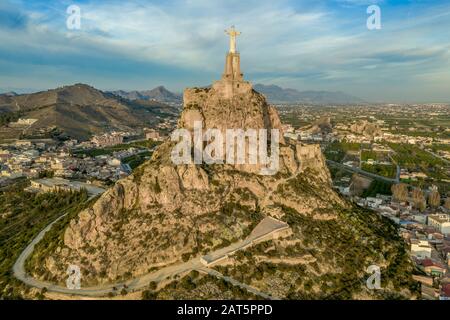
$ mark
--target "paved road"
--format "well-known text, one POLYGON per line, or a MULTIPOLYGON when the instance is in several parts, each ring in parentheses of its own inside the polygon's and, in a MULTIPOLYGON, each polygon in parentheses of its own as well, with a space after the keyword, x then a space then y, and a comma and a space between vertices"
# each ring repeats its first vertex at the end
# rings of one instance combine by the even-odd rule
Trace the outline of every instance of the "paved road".
POLYGON ((68 214, 64 214, 51 223, 36 236, 20 255, 13 267, 13 273, 15 277, 30 286, 35 287, 40 289, 45 288, 49 291, 72 295, 93 296, 103 296, 114 291, 114 287, 121 288, 125 285, 127 285, 129 291, 143 288, 149 284, 152 281, 158 282, 169 277, 182 273, 201 268, 203 266, 198 258, 193 259, 185 263, 166 267, 152 273, 127 281, 111 284, 101 285, 89 287, 83 287, 80 289, 72 289, 36 279, 26 274, 25 267, 25 261, 30 256, 33 251, 35 246, 51 228, 55 223, 68 214))
POLYGON ((34 279, 27 276, 25 270, 25 263, 26 259, 30 256, 33 251, 36 244, 41 241, 44 236, 51 228, 55 223, 67 215, 67 213, 62 215, 55 220, 51 223, 38 234, 32 241, 24 250, 16 261, 13 266, 13 273, 15 277, 27 284, 35 287, 42 288, 47 285, 40 286, 39 282, 35 282, 34 279))
POLYGON ((433 156, 438 158, 444 162, 448 164, 450 164, 450 161, 443 157, 435 153, 425 149, 426 148, 420 147, 420 149, 428 153, 433 156))
POLYGON ((202 257, 203 261, 207 262, 208 264, 212 264, 232 254, 237 251, 244 249, 249 246, 253 245, 254 241, 257 241, 270 235, 285 229, 289 227, 286 223, 278 220, 271 217, 265 217, 252 231, 248 237, 241 241, 236 242, 226 247, 217 250, 207 254, 202 257))
MULTIPOLYGON (((94 297, 105 296, 109 293, 115 291, 114 288, 122 289, 126 284, 128 292, 141 289, 147 286, 151 281, 158 282, 176 275, 189 272, 195 270, 218 276, 231 283, 244 288, 266 299, 274 299, 268 295, 261 292, 256 289, 229 277, 224 276, 218 272, 204 266, 201 262, 199 256, 184 263, 165 267, 156 271, 131 280, 110 284, 87 287, 83 287, 79 289, 72 289, 36 279, 26 274, 25 267, 25 261, 32 253, 35 246, 53 226, 58 221, 67 215, 67 213, 62 215, 52 222, 38 234, 24 250, 16 261, 13 267, 13 273, 15 277, 30 286, 41 289, 45 287, 48 291, 71 295, 90 296, 94 297)), ((234 251, 242 248, 252 242, 246 240, 233 244, 228 247, 215 251, 209 254, 216 256, 226 254, 231 250, 234 251)), ((269 228, 266 232, 270 233, 274 231, 269 228)), ((256 234, 260 235, 260 231, 256 234)))
MULTIPOLYGON (((335 165, 345 170, 351 171, 363 175, 373 178, 385 181, 391 183, 397 183, 399 182, 397 178, 396 179, 389 178, 365 171, 359 168, 357 168, 346 166, 340 163, 327 159, 327 163, 329 163, 333 165, 335 165)), ((397 177, 399 176, 399 168, 397 165, 397 177)))

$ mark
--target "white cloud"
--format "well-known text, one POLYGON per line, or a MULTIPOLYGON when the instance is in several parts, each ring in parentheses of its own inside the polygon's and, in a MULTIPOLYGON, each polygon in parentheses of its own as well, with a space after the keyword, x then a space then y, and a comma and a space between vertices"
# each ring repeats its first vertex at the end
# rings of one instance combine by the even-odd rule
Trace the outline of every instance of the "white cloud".
MULTIPOLYGON (((295 6, 287 1, 239 1, 182 0, 169 3, 164 2, 156 4, 145 1, 132 1, 94 2, 82 5, 82 30, 78 32, 65 30, 64 10, 54 8, 54 16, 30 11, 31 26, 23 31, 11 32, 0 29, 0 39, 6 48, 19 48, 24 52, 47 52, 60 55, 102 57, 116 56, 124 61, 162 64, 187 69, 220 74, 228 42, 223 29, 234 24, 243 34, 238 40, 238 47, 242 55, 243 73, 252 74, 256 81, 272 82, 302 89, 332 89, 345 90, 349 87, 359 87, 364 95, 372 95, 372 84, 377 84, 381 87, 393 79, 417 79, 416 87, 420 85, 420 81, 439 82, 448 80, 448 74, 439 70, 450 68, 448 57, 449 44, 440 40, 449 29, 448 8, 431 8, 408 20, 402 19, 402 11, 398 12, 398 17, 383 20, 383 28, 379 31, 368 31, 365 27, 366 14, 364 9, 356 18, 345 11, 333 10, 324 4, 313 5, 308 1, 296 2, 295 6), (436 27, 443 32, 441 36, 435 32, 436 27), (363 89, 360 84, 371 84, 363 89), (418 74, 428 74, 426 78, 418 74)), ((362 5, 367 1, 357 0, 351 1, 337 1, 342 4, 362 5)))
MULTIPOLYGON (((289 8, 267 3, 251 6, 241 12, 234 12, 232 2, 229 9, 226 5, 229 1, 220 6, 223 10, 212 9, 207 11, 211 4, 199 10, 200 4, 212 2, 190 1, 188 5, 180 3, 176 10, 149 4, 144 5, 130 2, 113 5, 91 5, 83 7, 83 27, 89 34, 91 41, 101 43, 105 46, 116 47, 127 55, 139 59, 192 67, 199 67, 213 70, 217 68, 217 62, 222 63, 222 56, 226 50, 227 40, 223 30, 232 23, 244 32, 238 44, 247 50, 247 54, 254 52, 268 51, 285 38, 288 42, 296 38, 300 40, 302 31, 320 24, 326 14, 322 12, 311 12, 299 13, 289 8)), ((275 57, 277 53, 272 50, 275 57)))

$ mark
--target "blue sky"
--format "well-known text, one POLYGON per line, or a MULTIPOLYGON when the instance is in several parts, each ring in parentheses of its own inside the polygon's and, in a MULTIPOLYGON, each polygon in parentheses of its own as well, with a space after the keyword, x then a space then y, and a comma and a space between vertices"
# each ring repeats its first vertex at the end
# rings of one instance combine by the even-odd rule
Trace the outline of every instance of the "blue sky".
POLYGON ((275 1, 253 0, 169 0, 149 1, 139 0, 117 1, 81 0, 75 1, 1 0, 0 8, 0 91, 31 92, 79 82, 87 83, 103 90, 124 89, 149 89, 162 84, 171 90, 181 92, 185 87, 209 84, 220 77, 228 44, 224 29, 233 24, 243 33, 238 39, 238 49, 241 54, 241 67, 246 78, 254 83, 275 84, 300 90, 341 90, 371 101, 414 102, 450 101, 450 0, 441 1, 421 0, 411 1, 367 0, 279 0, 275 1), (79 5, 82 16, 80 30, 68 30, 66 26, 67 7, 72 4, 79 5), (368 30, 366 7, 375 3, 381 7, 381 30, 368 30))

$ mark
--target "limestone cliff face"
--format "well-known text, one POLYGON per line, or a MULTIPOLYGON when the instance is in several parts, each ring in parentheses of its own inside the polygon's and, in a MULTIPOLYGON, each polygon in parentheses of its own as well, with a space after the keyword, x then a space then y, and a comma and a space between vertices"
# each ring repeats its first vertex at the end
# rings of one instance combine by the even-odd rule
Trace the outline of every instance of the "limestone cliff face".
MULTIPOLYGON (((243 167, 228 165, 173 165, 169 155, 175 143, 168 141, 160 146, 150 161, 142 165, 130 176, 119 181, 90 208, 80 213, 77 218, 73 219, 64 234, 64 247, 56 251, 50 259, 51 273, 63 279, 67 263, 78 264, 82 267, 85 281, 112 281, 119 277, 146 273, 149 269, 170 264, 207 252, 226 243, 236 241, 249 233, 256 223, 266 215, 280 216, 280 204, 288 204, 303 214, 315 216, 317 207, 329 211, 334 205, 345 206, 344 202, 332 191, 330 177, 318 146, 280 144, 280 170, 275 176, 261 176, 243 167), (305 183, 316 189, 323 197, 293 190, 288 200, 280 191, 280 187, 289 190, 289 180, 304 175, 305 183)), ((246 94, 238 95, 232 100, 223 99, 214 89, 187 89, 184 94, 185 104, 179 122, 179 127, 192 128, 193 120, 202 120, 207 128, 217 128, 223 130, 230 128, 281 129, 277 110, 268 105, 262 95, 252 90, 246 94)))
MULTIPOLYGON (((67 265, 74 264, 81 268, 83 287, 100 283, 111 283, 149 273, 159 268, 179 263, 211 252, 245 238, 264 217, 271 216, 289 223, 292 232, 281 239, 274 239, 268 247, 258 248, 257 254, 249 249, 244 259, 232 258, 227 270, 239 277, 237 270, 251 270, 267 268, 266 261, 276 265, 282 264, 275 273, 251 276, 249 284, 280 297, 311 297, 323 294, 316 286, 302 287, 300 279, 309 279, 321 284, 325 278, 329 286, 338 288, 349 281, 362 277, 368 265, 375 264, 397 271, 399 262, 408 273, 408 266, 397 241, 392 240, 397 233, 377 217, 366 212, 352 214, 353 208, 332 190, 330 176, 319 146, 281 143, 279 155, 279 171, 273 175, 259 175, 250 167, 226 164, 200 165, 187 164, 175 165, 170 156, 176 142, 166 141, 156 150, 151 160, 138 167, 131 176, 121 180, 99 198, 93 206, 81 212, 69 223, 63 235, 64 241, 53 253, 43 257, 37 257, 37 261, 44 261, 44 268, 38 267, 30 272, 35 276, 53 282, 65 283, 67 265), (387 232, 386 240, 380 236, 380 232, 387 232), (380 254, 380 247, 386 254, 380 254)), ((253 91, 236 96, 237 101, 228 101, 212 89, 188 89, 185 93, 185 105, 179 123, 180 127, 191 129, 193 120, 202 120, 211 128, 280 128, 277 111, 265 103, 264 97, 253 91)), ((403 280, 392 280, 395 286, 412 280, 406 276, 403 280)), ((373 293, 364 291, 359 296, 369 299, 373 293)), ((402 289, 406 297, 409 290, 402 289)))
MULTIPOLYGON (((264 96, 250 88, 236 93, 230 98, 224 98, 223 87, 215 85, 213 88, 196 88, 184 90, 184 108, 181 114, 178 127, 193 130, 196 122, 200 122, 204 130, 211 129, 219 129, 224 137, 226 136, 226 130, 231 129, 253 130, 259 133, 259 129, 266 129, 270 141, 272 128, 279 131, 279 143, 283 145, 285 141, 283 137, 280 119, 276 110, 273 106, 269 106, 265 100, 264 96)), ((244 164, 245 165, 234 165, 236 169, 245 171, 251 173, 257 173, 265 166, 244 164)), ((244 147, 248 153, 249 148, 248 143, 244 147)), ((224 140, 224 155, 226 158, 225 142, 224 140)))
POLYGON ((300 171, 304 171, 308 168, 313 169, 318 173, 317 178, 323 182, 326 186, 331 186, 332 182, 330 173, 326 165, 325 158, 322 152, 321 153, 320 145, 316 144, 306 145, 300 144, 296 144, 296 155, 298 160, 300 164, 300 171))
MULTIPOLYGON (((235 37, 240 34, 233 28, 228 31, 232 39, 222 78, 207 89, 196 88, 184 90, 184 107, 178 123, 180 128, 193 131, 195 122, 200 122, 203 129, 216 129, 224 134, 228 129, 280 131, 279 145, 273 137, 258 136, 258 142, 263 142, 263 146, 258 146, 258 158, 263 158, 268 148, 279 162, 278 168, 269 175, 260 175, 265 167, 260 163, 175 164, 170 156, 177 142, 168 141, 159 146, 150 160, 136 169, 131 176, 119 181, 99 198, 93 206, 81 212, 71 220, 63 235, 63 242, 57 242, 55 251, 45 256, 34 257, 35 261, 44 261, 44 269, 40 265, 29 271, 36 276, 54 282, 64 283, 68 265, 79 265, 82 275, 82 286, 105 282, 110 283, 148 273, 156 269, 196 258, 246 238, 257 224, 269 215, 289 224, 289 234, 243 253, 230 266, 233 276, 266 292, 281 297, 335 297, 327 291, 336 289, 339 294, 357 286, 353 283, 364 275, 368 265, 375 264, 386 267, 388 277, 407 269, 404 251, 398 244, 396 230, 377 217, 353 207, 338 196, 332 189, 330 175, 319 145, 290 144, 284 141, 279 117, 275 108, 268 105, 263 95, 253 90, 251 83, 244 80, 240 67, 240 54, 236 52, 235 37)), ((386 279, 396 289, 404 286, 410 279, 386 279)), ((195 153, 206 141, 200 142, 186 154, 195 153)), ((254 155, 255 150, 245 143, 243 149, 254 155)), ((364 285, 352 290, 369 294, 364 285)), ((225 148, 226 153, 236 152, 230 148, 225 148)))
MULTIPOLYGON (((179 126, 184 128, 193 129, 194 125, 194 121, 202 121, 204 128, 211 129, 216 128, 224 131, 227 129, 276 129, 281 130, 281 122, 275 108, 268 105, 263 95, 251 89, 244 93, 234 95, 231 99, 227 99, 223 98, 220 92, 213 88, 191 88, 184 91, 184 108, 179 121, 179 126)), ((283 138, 280 143, 285 143, 283 138)))

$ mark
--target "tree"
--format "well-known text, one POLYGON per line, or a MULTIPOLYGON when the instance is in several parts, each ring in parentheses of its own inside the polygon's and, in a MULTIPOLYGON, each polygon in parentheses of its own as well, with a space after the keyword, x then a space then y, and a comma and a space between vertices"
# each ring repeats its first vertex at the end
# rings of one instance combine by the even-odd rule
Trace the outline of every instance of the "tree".
POLYGON ((39 179, 46 178, 53 178, 54 176, 54 171, 50 170, 45 170, 41 172, 40 172, 38 176, 39 179))
POLYGON ((431 189, 431 191, 428 198, 428 202, 431 207, 435 208, 439 207, 440 203, 440 195, 437 186, 433 185, 431 189))
POLYGON ((426 208, 426 201, 424 197, 424 200, 419 202, 417 206, 418 210, 421 212, 423 212, 426 208))
POLYGON ((155 300, 157 298, 157 294, 156 293, 149 290, 146 290, 142 292, 142 300, 155 300))
POLYGON ((419 210, 419 211, 423 211, 426 207, 426 200, 424 196, 423 191, 419 188, 414 188, 412 192, 412 200, 415 208, 419 210))
POLYGON ((403 183, 398 183, 400 184, 396 184, 392 185, 391 189, 393 196, 394 199, 400 202, 403 202, 407 200, 408 198, 408 187, 407 185, 403 183))
MULTIPOLYGON (((352 195, 361 196, 365 188, 366 190, 370 185, 370 178, 369 180, 366 178, 357 174, 353 174, 351 181, 350 187, 350 191, 352 195)), ((299 186, 301 188, 305 188, 305 187, 304 183, 303 185, 299 186)))
POLYGON ((183 262, 187 262, 189 259, 191 255, 190 253, 183 253, 181 257, 182 257, 183 262))
POLYGON ((153 291, 157 289, 157 283, 153 281, 152 280, 149 284, 149 289, 153 291))

